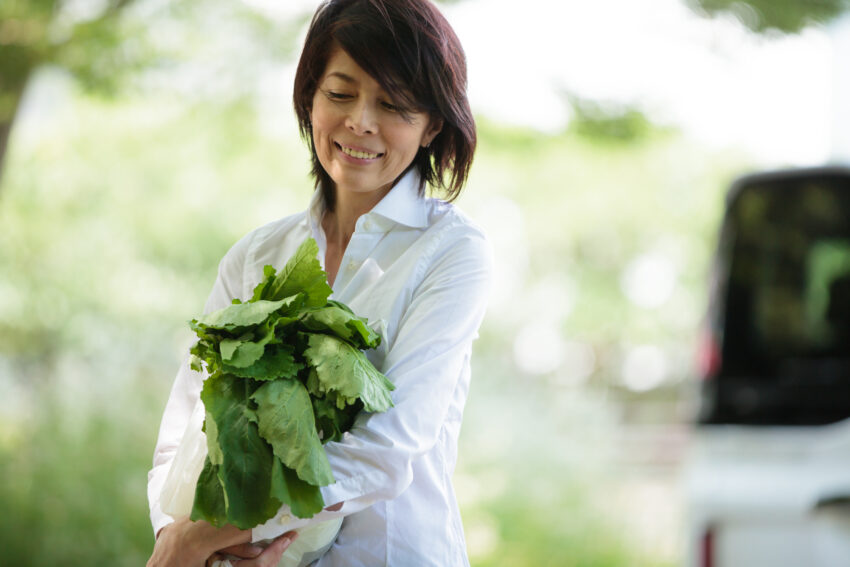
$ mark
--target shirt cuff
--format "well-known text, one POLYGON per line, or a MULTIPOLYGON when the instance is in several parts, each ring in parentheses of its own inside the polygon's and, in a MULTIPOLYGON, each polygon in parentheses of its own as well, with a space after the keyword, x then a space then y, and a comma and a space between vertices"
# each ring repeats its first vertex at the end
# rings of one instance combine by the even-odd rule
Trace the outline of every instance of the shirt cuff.
POLYGON ((174 522, 175 519, 167 515, 156 509, 151 512, 151 521, 155 538, 157 537, 161 529, 174 522))

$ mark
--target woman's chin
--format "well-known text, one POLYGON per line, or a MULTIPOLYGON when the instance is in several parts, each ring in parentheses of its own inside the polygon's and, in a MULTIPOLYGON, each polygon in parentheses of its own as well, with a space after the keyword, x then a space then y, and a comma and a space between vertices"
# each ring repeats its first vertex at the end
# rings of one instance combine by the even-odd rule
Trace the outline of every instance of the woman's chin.
POLYGON ((331 177, 334 182, 337 191, 342 192, 356 194, 369 194, 378 192, 390 185, 391 181, 382 180, 370 175, 359 175, 355 173, 347 173, 344 175, 332 175, 331 177))

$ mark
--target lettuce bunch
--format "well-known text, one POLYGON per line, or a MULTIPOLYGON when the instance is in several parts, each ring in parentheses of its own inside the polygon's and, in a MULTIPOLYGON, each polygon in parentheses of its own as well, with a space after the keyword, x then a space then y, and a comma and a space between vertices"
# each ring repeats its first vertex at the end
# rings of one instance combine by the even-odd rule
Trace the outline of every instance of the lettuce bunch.
POLYGON ((261 524, 275 515, 282 504, 288 505, 295 516, 307 518, 322 510, 324 503, 319 488, 335 482, 322 444, 342 437, 360 411, 381 412, 391 407, 392 383, 372 365, 360 350, 378 347, 381 337, 367 325, 367 320, 356 316, 345 304, 327 299, 332 292, 317 259, 318 247, 312 238, 306 239, 278 275, 272 266, 265 266, 263 281, 257 285, 251 299, 243 303, 235 299, 232 305, 189 323, 199 339, 192 349, 192 366, 196 371, 205 366, 208 373, 200 395, 205 407, 204 429, 209 452, 196 487, 191 520, 203 519, 216 526, 228 523, 246 530, 261 524))

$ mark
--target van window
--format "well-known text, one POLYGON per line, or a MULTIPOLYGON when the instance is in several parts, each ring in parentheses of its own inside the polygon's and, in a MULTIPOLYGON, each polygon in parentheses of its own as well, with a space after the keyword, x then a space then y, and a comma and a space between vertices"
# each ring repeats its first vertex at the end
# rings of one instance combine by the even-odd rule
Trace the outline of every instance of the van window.
POLYGON ((751 370, 754 374, 764 374, 779 360, 793 357, 850 356, 850 240, 850 192, 815 184, 783 188, 757 186, 741 193, 729 215, 733 235, 725 327, 724 366, 751 370))
MULTIPOLYGON (((808 410, 814 411, 818 405, 831 405, 835 411, 839 402, 829 395, 830 384, 841 385, 843 399, 850 386, 850 188, 845 180, 840 183, 834 178, 772 181, 742 187, 730 204, 724 228, 725 249, 720 250, 720 259, 729 263, 722 323, 721 375, 727 382, 734 381, 764 384, 759 397, 774 404, 776 412, 789 411, 794 404, 808 404, 808 410), (765 395, 771 386, 777 389, 787 388, 786 397, 776 393, 765 395)), ((842 412, 850 417, 850 400, 844 400, 842 412)))

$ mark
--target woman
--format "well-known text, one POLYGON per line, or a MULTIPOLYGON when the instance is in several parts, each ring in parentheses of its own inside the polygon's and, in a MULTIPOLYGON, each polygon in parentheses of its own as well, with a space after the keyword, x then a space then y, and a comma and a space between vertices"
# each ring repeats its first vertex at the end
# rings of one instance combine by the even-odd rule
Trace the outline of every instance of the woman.
POLYGON ((238 566, 275 565, 297 528, 333 518, 345 517, 339 535, 330 550, 313 564, 323 567, 339 565, 450 566, 468 564, 460 517, 451 482, 462 412, 469 384, 471 345, 484 314, 491 271, 491 252, 482 232, 451 204, 423 196, 426 184, 443 190, 450 201, 458 195, 466 180, 475 147, 475 127, 466 96, 466 71, 463 50, 447 22, 428 0, 329 0, 318 9, 311 24, 295 79, 294 102, 302 135, 310 144, 317 190, 308 210, 258 228, 239 241, 223 258, 206 310, 227 306, 233 298, 247 298, 263 276, 263 265, 282 266, 306 237, 314 237, 335 298, 369 320, 384 337, 381 346, 368 357, 394 383, 393 408, 382 414, 361 414, 343 440, 325 445, 336 483, 321 489, 328 508, 309 520, 292 518, 286 506, 267 523, 244 533, 230 526, 217 530, 205 523, 171 519, 160 510, 159 494, 170 463, 197 400, 203 376, 181 367, 164 414, 149 483, 152 522, 158 537, 149 565, 201 565, 220 550, 246 558, 238 566), (272 539, 272 545, 261 552, 249 543, 272 539))

